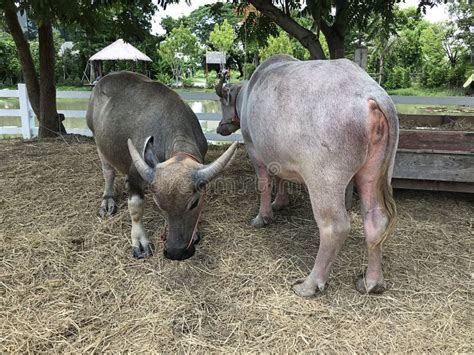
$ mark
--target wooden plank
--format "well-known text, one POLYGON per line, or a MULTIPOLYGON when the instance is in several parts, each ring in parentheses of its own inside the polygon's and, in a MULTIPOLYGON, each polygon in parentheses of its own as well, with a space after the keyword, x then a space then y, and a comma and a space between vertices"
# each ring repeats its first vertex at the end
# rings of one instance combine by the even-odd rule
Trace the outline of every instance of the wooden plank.
POLYGON ((60 98, 79 99, 89 99, 92 93, 91 91, 57 91, 56 96, 56 98, 60 98))
POLYGON ((474 115, 469 116, 467 115, 429 115, 398 114, 400 125, 410 125, 424 127, 436 127, 449 124, 460 123, 474 124, 474 115))
POLYGON ((20 135, 22 134, 22 130, 21 127, 9 126, 4 126, 0 127, 0 135, 20 135))
POLYGON ((421 190, 440 191, 459 192, 470 193, 474 193, 474 183, 470 182, 460 182, 438 181, 422 180, 400 179, 392 179, 392 187, 396 189, 408 189, 421 190))
POLYGON ((0 97, 9 98, 15 98, 19 97, 18 90, 0 90, 0 97))
POLYGON ((457 152, 465 152, 474 153, 474 132, 464 131, 441 131, 419 130, 400 130, 398 149, 407 150, 415 150, 457 152))
POLYGON ((215 101, 219 100, 219 98, 215 93, 211 92, 178 92, 178 93, 182 99, 187 100, 193 101, 206 100, 215 101))
POLYGON ((0 117, 12 117, 21 116, 21 112, 20 109, 0 109, 0 117))
POLYGON ((74 117, 77 118, 85 118, 86 116, 87 111, 85 110, 58 110, 58 112, 62 113, 68 118, 74 117))
POLYGON ((456 96, 406 96, 390 95, 394 103, 403 104, 413 104, 436 105, 459 105, 474 106, 474 98, 470 97, 456 96))
POLYGON ((196 113, 196 115, 200 121, 220 121, 222 118, 222 114, 220 113, 196 113))
POLYGON ((68 134, 77 134, 91 137, 92 135, 93 137, 92 131, 91 131, 87 128, 68 128, 67 130, 68 134))
POLYGON ((235 134, 235 133, 228 136, 222 136, 218 134, 214 133, 205 133, 207 140, 214 141, 232 141, 230 142, 236 141, 243 142, 243 138, 242 138, 241 134, 235 134))
POLYGON ((21 123, 22 135, 23 139, 29 139, 32 137, 31 132, 29 112, 29 99, 26 86, 25 84, 18 84, 19 99, 21 118, 21 123))
POLYGON ((470 182, 474 182, 474 154, 465 155, 460 155, 452 153, 424 153, 402 152, 398 151, 396 155, 393 178, 445 181, 470 182))

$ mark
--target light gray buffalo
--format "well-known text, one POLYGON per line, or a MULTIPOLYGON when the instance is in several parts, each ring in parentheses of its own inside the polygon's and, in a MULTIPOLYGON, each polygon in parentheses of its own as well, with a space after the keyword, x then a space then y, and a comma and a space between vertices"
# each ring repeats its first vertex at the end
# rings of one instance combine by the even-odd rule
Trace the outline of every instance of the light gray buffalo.
POLYGON ((112 215, 116 210, 113 191, 114 178, 117 170, 125 175, 129 193, 128 206, 132 222, 131 237, 134 257, 140 258, 152 255, 153 248, 143 226, 142 219, 144 208, 144 188, 149 184, 155 202, 164 214, 169 230, 165 243, 164 256, 174 260, 183 260, 192 256, 195 251, 194 243, 198 240, 197 225, 201 211, 205 185, 218 175, 230 161, 237 146, 236 142, 215 161, 208 165, 202 164, 207 150, 207 142, 196 116, 187 104, 182 101, 179 95, 161 83, 153 81, 142 75, 129 72, 118 72, 104 76, 94 88, 87 113, 87 123, 94 136, 102 166, 105 183, 102 203, 99 210, 101 216, 112 215))
POLYGON ((257 173, 261 195, 259 212, 251 224, 257 228, 272 222, 273 211, 283 208, 289 201, 283 180, 290 180, 305 183, 309 192, 314 216, 320 230, 320 243, 314 266, 308 277, 292 287, 299 296, 313 296, 317 290, 323 291, 326 286, 330 270, 338 252, 350 231, 350 222, 345 207, 345 189, 353 177, 361 200, 365 238, 368 249, 368 267, 365 274, 356 280, 357 291, 378 293, 383 291, 385 286, 382 271, 382 242, 393 233, 396 219, 396 207, 392 194, 391 179, 398 140, 398 121, 394 105, 387 93, 358 66, 347 59, 320 61, 300 61, 286 55, 277 55, 262 63, 253 74, 248 82, 243 84, 223 85, 222 79, 215 90, 221 98, 223 117, 217 130, 221 135, 228 135, 240 128, 251 160, 257 173), (271 205, 271 175, 277 175, 278 191, 271 205))

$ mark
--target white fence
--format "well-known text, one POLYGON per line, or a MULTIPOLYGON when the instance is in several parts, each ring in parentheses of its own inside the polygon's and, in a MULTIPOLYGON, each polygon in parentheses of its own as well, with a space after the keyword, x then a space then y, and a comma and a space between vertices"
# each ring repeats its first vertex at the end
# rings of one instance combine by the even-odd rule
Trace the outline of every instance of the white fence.
MULTIPOLYGON (((0 117, 20 117, 21 126, 2 126, 0 123, 0 135, 20 135, 25 139, 29 139, 37 136, 38 132, 37 122, 29 101, 25 84, 18 84, 18 90, 0 90, 0 98, 19 98, 19 109, 0 109, 0 117)), ((213 93, 195 92, 179 92, 179 94, 185 101, 219 101, 217 95, 213 93)), ((56 98, 77 99, 89 99, 92 91, 57 91, 56 98)), ((86 110, 65 110, 57 109, 58 113, 63 113, 67 120, 80 120, 84 121, 86 116, 86 110)), ((213 133, 206 132, 205 135, 209 141, 243 141, 241 135, 236 133, 226 137, 213 133)), ((195 112, 200 122, 216 122, 220 121, 222 117, 220 112, 215 113, 195 112)), ((78 134, 88 136, 92 136, 92 132, 87 128, 66 128, 67 132, 71 134, 78 134)))
MULTIPOLYGON (((0 126, 0 135, 20 135, 25 139, 30 139, 38 134, 35 117, 30 105, 25 84, 18 84, 18 90, 0 90, 0 98, 19 98, 19 109, 0 109, 0 117, 20 117, 21 126, 0 126)), ((406 104, 458 105, 474 106, 474 98, 470 97, 438 97, 416 96, 391 96, 395 103, 406 104)), ((191 92, 180 92, 179 94, 184 100, 191 101, 218 101, 218 97, 213 93, 191 92)), ((87 99, 91 96, 91 91, 57 91, 57 98, 78 99, 87 99)), ((239 133, 224 137, 214 133, 205 132, 206 138, 211 141, 242 141, 242 137, 239 133)), ((86 115, 86 110, 58 110, 58 112, 63 113, 67 120, 84 120, 86 115)), ((213 113, 195 112, 198 118, 201 122, 221 120, 221 112, 213 113)), ((68 133, 92 136, 92 132, 87 128, 67 128, 68 133)))

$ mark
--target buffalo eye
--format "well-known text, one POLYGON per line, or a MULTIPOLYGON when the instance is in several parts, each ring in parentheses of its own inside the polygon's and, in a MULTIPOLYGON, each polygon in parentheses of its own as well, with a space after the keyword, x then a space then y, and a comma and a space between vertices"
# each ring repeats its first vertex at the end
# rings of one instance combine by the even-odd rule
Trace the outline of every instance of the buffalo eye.
POLYGON ((192 210, 198 206, 199 199, 196 199, 189 208, 189 210, 192 210))

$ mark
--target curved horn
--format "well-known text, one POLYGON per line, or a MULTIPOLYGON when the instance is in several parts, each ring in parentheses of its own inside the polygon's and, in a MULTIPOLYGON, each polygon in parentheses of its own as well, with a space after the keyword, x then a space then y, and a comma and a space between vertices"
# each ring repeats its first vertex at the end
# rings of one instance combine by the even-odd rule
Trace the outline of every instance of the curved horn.
POLYGON ((155 169, 150 167, 144 160, 140 155, 134 145, 130 137, 127 141, 128 148, 133 162, 138 172, 143 179, 149 183, 153 182, 155 175, 155 169))
POLYGON ((196 171, 193 177, 195 183, 198 188, 208 183, 218 175, 222 172, 222 171, 229 163, 234 156, 238 146, 238 142, 234 142, 219 158, 212 163, 207 165, 202 166, 200 169, 196 171))
POLYGON ((223 70, 221 78, 215 89, 216 93, 219 97, 222 97, 222 90, 224 82, 225 82, 227 73, 224 71, 223 70))

